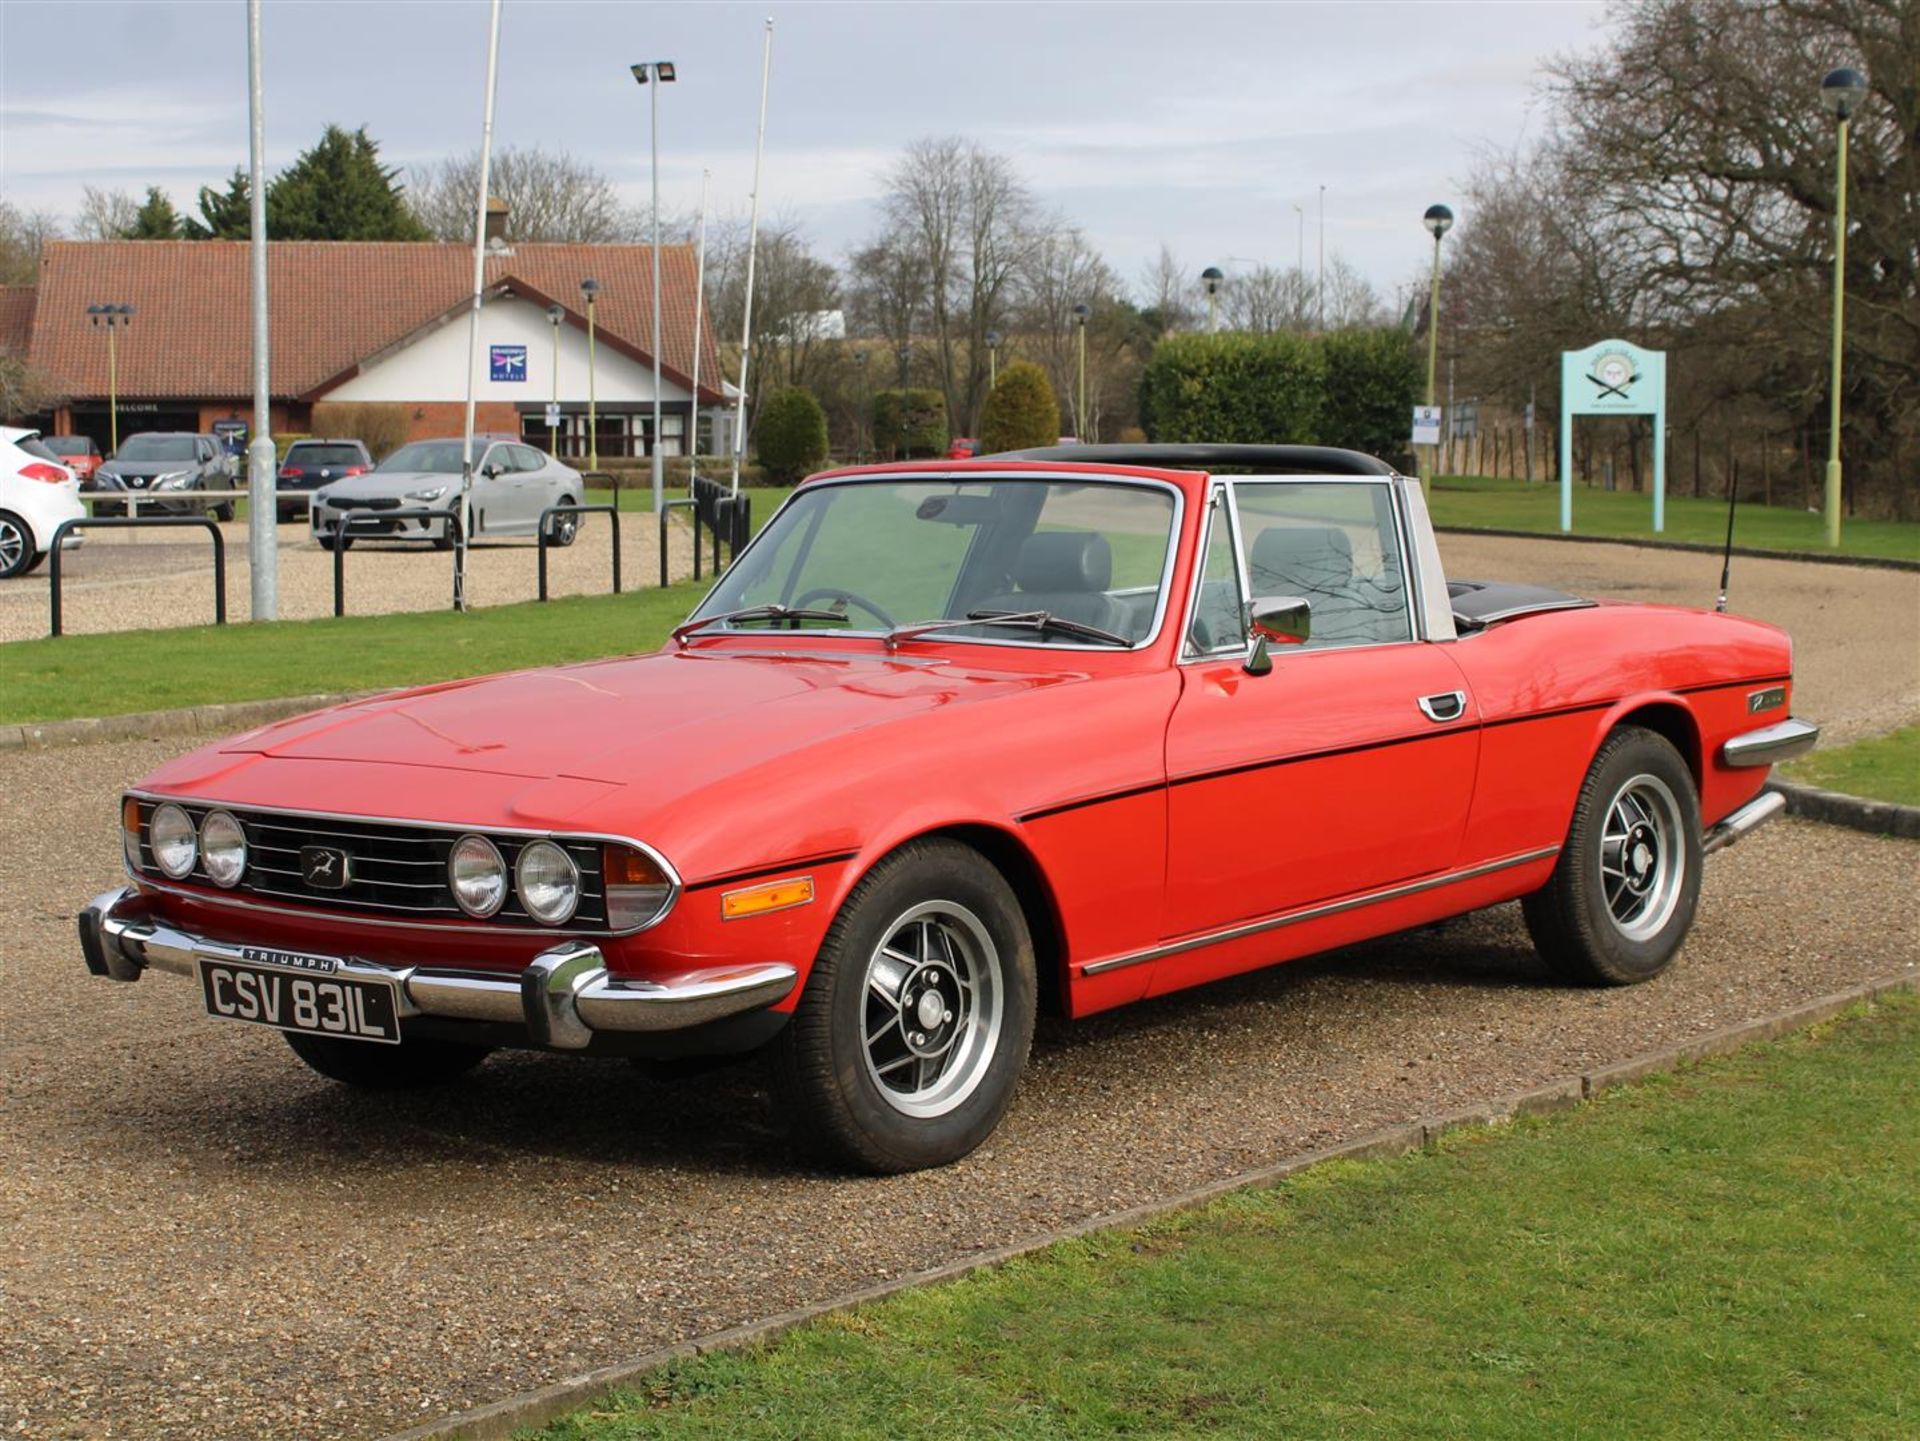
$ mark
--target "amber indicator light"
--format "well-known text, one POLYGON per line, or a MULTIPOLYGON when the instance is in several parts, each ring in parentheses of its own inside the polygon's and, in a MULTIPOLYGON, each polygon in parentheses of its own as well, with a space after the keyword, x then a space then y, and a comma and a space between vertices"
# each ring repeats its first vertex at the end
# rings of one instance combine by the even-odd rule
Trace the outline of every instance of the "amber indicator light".
POLYGON ((608 844, 603 847, 603 871, 605 883, 609 886, 662 886, 670 884, 668 878, 656 862, 644 853, 624 846, 608 844))
POLYGON ((814 881, 810 875, 724 892, 721 898, 722 920, 732 920, 809 904, 815 899, 814 881))
POLYGON ((140 826, 139 802, 134 796, 125 796, 122 805, 122 820, 123 830, 130 834, 137 834, 140 826))

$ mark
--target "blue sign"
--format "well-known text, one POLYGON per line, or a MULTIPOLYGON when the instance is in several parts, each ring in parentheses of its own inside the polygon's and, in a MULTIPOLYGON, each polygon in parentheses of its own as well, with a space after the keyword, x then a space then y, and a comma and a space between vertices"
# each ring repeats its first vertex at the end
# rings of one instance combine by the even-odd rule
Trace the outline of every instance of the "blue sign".
POLYGON ((524 382, 527 378, 527 345, 492 345, 490 349, 490 380, 497 382, 524 382))

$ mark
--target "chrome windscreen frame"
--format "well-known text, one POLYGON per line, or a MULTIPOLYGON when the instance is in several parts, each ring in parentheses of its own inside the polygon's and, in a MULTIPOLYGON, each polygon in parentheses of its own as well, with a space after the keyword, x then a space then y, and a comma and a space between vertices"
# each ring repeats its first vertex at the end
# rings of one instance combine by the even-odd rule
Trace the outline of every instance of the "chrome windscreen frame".
MULTIPOLYGON (((939 632, 939 642, 1060 652, 1094 652, 1118 655, 1145 651, 1158 642, 1169 614, 1171 581, 1177 564, 1185 515, 1185 494, 1177 484, 1152 477, 1065 472, 970 470, 962 472, 919 471, 851 476, 819 481, 796 488, 719 576, 688 616, 696 618, 712 599, 723 580, 744 562, 773 530, 776 522, 802 495, 834 487, 911 482, 964 484, 991 481, 1013 481, 1159 489, 1172 497, 1173 509, 1152 624, 1144 637, 1123 650, 1116 646, 964 636, 948 631, 939 632)), ((886 631, 846 628, 815 632, 732 629, 714 629, 703 634, 738 637, 778 634, 784 643, 796 634, 817 634, 832 638, 884 638, 886 631)))
POLYGON ((466 824, 221 801, 190 795, 168 795, 131 787, 123 796, 160 804, 173 803, 301 819, 370 824, 431 831, 457 838, 465 834, 622 845, 640 851, 656 864, 668 881, 668 895, 657 913, 639 926, 626 928, 529 925, 510 927, 490 925, 485 920, 419 921, 320 906, 289 905, 218 889, 184 885, 134 868, 121 846, 123 870, 137 886, 196 902, 249 912, 376 928, 466 934, 478 931, 515 937, 625 937, 637 935, 662 923, 672 912, 686 887, 676 868, 658 849, 633 837, 612 833, 555 830, 504 825, 466 824))

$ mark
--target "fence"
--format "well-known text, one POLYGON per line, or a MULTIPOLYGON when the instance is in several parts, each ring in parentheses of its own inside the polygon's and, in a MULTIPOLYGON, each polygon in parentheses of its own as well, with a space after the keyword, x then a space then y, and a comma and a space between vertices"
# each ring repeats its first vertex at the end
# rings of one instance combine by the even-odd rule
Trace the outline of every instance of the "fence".
MULTIPOLYGON (((559 538, 559 529, 549 524, 556 515, 607 514, 611 520, 612 594, 621 594, 621 525, 617 504, 574 505, 563 504, 548 507, 542 511, 538 523, 537 547, 538 555, 538 576, 537 597, 540 602, 548 602, 548 551, 551 544, 571 543, 573 534, 577 534, 577 524, 564 543, 559 538)), ((667 582, 664 560, 664 541, 665 527, 663 522, 661 529, 663 540, 662 586, 667 582)))
MULTIPOLYGON (((344 559, 353 538, 417 538, 404 536, 392 537, 392 522, 410 520, 436 520, 445 522, 447 538, 453 541, 454 565, 458 568, 461 522, 455 509, 421 508, 370 512, 364 516, 349 514, 339 526, 330 547, 332 555, 333 613, 335 617, 344 616, 344 559)), ((544 600, 544 547, 541 558, 544 600)))
POLYGON ((131 515, 126 517, 82 518, 63 521, 55 530, 50 543, 49 576, 50 600, 50 635, 56 637, 63 635, 62 560, 66 537, 75 530, 101 528, 142 530, 147 529, 193 527, 205 529, 211 535, 215 589, 215 625, 226 625, 226 590, 225 541, 217 522, 208 516, 156 517, 142 518, 131 515))

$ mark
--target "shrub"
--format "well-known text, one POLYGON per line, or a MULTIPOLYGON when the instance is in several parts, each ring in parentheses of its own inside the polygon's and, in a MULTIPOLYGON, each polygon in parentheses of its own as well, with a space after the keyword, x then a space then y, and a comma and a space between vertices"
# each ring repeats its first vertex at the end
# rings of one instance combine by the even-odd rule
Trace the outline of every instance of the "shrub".
POLYGON ((1392 461, 1410 449, 1411 410, 1419 398, 1424 371, 1409 334, 1396 328, 1331 332, 1322 342, 1326 363, 1326 391, 1320 434, 1321 443, 1352 449, 1392 461))
POLYGON ((1054 444, 1060 438, 1060 414, 1058 402, 1044 371, 1032 362, 1016 361, 1002 370, 983 407, 979 442, 982 455, 1054 444))
POLYGON ((938 457, 945 454, 949 438, 945 415, 945 402, 939 391, 924 389, 882 390, 873 396, 875 449, 894 458, 938 457))
POLYGON ((1284 332, 1280 334, 1197 334, 1173 336, 1157 345, 1142 375, 1140 402, 1142 424, 1153 441, 1181 443, 1209 442, 1255 444, 1316 443, 1320 437, 1325 398, 1326 360, 1318 343, 1284 332))
POLYGON ((377 462, 409 440, 411 426, 409 407, 400 404, 335 402, 314 405, 311 419, 312 435, 328 438, 350 438, 362 441, 377 462))
POLYGON ((769 475, 778 482, 795 482, 820 466, 828 456, 827 416, 816 398, 805 388, 794 387, 777 391, 764 402, 754 432, 758 459, 769 475))

